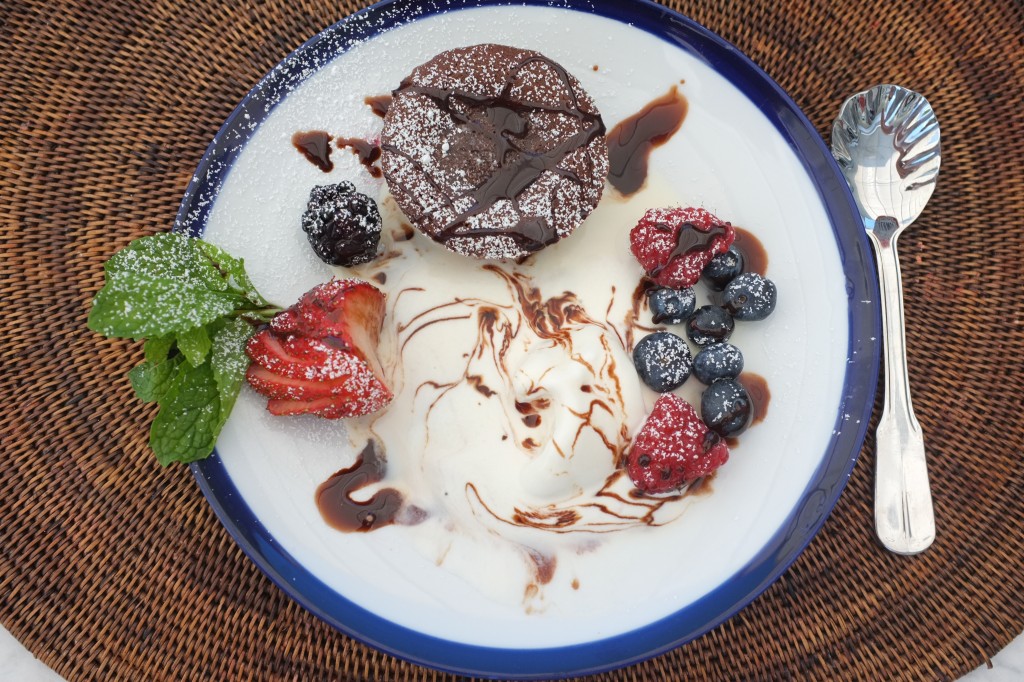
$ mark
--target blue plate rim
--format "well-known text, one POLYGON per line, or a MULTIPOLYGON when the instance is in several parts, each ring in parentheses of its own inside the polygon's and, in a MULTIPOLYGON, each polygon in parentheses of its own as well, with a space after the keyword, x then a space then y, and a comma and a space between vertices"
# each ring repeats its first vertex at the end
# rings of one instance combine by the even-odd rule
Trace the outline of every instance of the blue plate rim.
POLYGON ((692 640, 721 624, 756 598, 792 564, 822 526, 841 494, 862 447, 877 388, 881 330, 879 299, 873 259, 856 205, 839 169, 817 131, 792 99, 759 67, 734 46, 696 22, 650 0, 598 3, 585 0, 439 0, 429 3, 412 0, 386 0, 339 21, 304 43, 257 83, 226 120, 202 158, 178 210, 174 230, 200 237, 221 183, 257 123, 267 115, 281 89, 299 83, 312 71, 288 70, 308 61, 323 64, 339 52, 335 39, 361 41, 386 29, 441 12, 487 6, 545 6, 587 12, 636 26, 700 58, 743 92, 769 119, 801 160, 829 217, 847 281, 850 334, 842 399, 831 441, 798 504, 770 540, 741 570, 696 602, 647 626, 605 639, 569 646, 525 650, 476 646, 433 637, 390 622, 349 601, 311 574, 266 530, 233 483, 217 453, 191 467, 199 487, 230 535, 257 566, 296 602, 345 634, 397 657, 443 671, 476 676, 537 679, 599 673, 645 660, 692 640))

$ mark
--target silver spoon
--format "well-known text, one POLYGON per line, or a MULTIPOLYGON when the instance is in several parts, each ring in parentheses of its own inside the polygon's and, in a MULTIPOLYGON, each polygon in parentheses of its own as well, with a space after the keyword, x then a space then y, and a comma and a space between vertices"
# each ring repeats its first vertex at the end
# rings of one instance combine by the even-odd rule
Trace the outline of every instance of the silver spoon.
POLYGON ((898 554, 916 554, 930 547, 936 534, 922 431, 913 411, 907 372, 902 287, 896 244, 899 234, 919 216, 933 192, 940 165, 940 134, 938 122, 928 101, 919 94, 896 85, 881 85, 854 95, 844 103, 832 128, 832 152, 853 192, 875 252, 881 290, 885 361, 884 405, 876 435, 875 521, 878 537, 886 548, 898 554))

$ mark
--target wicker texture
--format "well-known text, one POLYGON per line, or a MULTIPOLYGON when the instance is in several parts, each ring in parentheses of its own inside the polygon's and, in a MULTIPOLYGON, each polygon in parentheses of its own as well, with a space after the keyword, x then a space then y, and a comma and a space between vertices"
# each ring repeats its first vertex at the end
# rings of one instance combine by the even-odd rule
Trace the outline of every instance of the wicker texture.
MULTIPOLYGON (((378 653, 339 634, 294 604, 247 560, 215 518, 185 467, 160 468, 146 446, 151 409, 133 398, 125 373, 142 355, 137 344, 101 339, 84 328, 89 302, 102 283, 101 263, 132 238, 168 229, 196 163, 218 127, 254 82, 297 45, 361 5, 350 1, 181 2, 29 3, 0 3, 0 232, 3 240, 0 291, 11 334, 0 347, 3 467, 0 471, 0 621, 43 661, 71 680, 292 679, 408 680, 451 679, 378 653)), ((1024 372, 1023 179, 1019 160, 1024 154, 1024 8, 1013 0, 865 1, 838 6, 813 0, 693 1, 670 3, 739 46, 785 87, 824 134, 846 95, 879 82, 897 82, 928 94, 943 125, 943 171, 932 203, 901 241, 911 372, 918 416, 927 437, 939 535, 931 550, 912 560, 887 554, 873 539, 872 507, 873 437, 826 527, 784 576, 740 615, 693 643, 646 663, 598 677, 604 680, 721 679, 953 679, 979 665, 1024 629, 1024 372)))

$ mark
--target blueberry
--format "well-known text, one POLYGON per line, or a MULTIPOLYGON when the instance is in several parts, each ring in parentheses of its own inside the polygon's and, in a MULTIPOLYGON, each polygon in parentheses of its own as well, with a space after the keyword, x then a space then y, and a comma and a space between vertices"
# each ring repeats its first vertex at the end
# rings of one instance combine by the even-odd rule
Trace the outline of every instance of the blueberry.
POLYGON ((697 379, 708 386, 718 379, 735 379, 742 371, 744 365, 743 356, 737 347, 727 343, 715 343, 705 347, 694 357, 692 370, 697 379))
POLYGON ((715 291, 721 291, 737 276, 742 272, 744 264, 743 256, 734 246, 730 246, 726 252, 715 256, 702 271, 701 277, 708 287, 715 291))
POLYGON ((776 307, 777 289, 773 282, 756 273, 743 273, 731 281, 726 287, 723 294, 722 305, 733 314, 736 319, 747 321, 762 320, 769 316, 776 307))
POLYGON ((648 292, 648 300, 653 322, 657 324, 681 324, 692 314, 696 303, 696 298, 692 288, 679 289, 665 288, 657 288, 648 292))
POLYGON ((705 305, 694 311, 688 319, 686 325, 687 334, 691 341, 700 346, 705 346, 712 343, 724 342, 728 340, 734 328, 734 321, 730 313, 721 307, 712 305, 705 305))
POLYGON ((703 393, 701 399, 701 418, 709 428, 724 437, 736 436, 744 431, 750 425, 753 410, 750 398, 746 390, 737 381, 730 379, 721 379, 711 384, 703 393))
POLYGON ((653 390, 663 393, 671 391, 683 384, 690 375, 692 364, 692 356, 688 345, 684 339, 670 332, 662 331, 647 335, 636 344, 633 353, 634 364, 642 381, 653 390))

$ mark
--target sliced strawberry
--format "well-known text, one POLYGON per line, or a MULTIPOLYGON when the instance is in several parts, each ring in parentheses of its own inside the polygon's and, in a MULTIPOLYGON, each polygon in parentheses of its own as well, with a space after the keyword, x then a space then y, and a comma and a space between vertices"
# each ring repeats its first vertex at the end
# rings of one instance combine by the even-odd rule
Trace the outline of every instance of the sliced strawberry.
POLYGON ((630 250, 650 277, 660 286, 675 288, 685 288, 693 286, 699 279, 702 271, 715 255, 726 252, 736 236, 730 223, 722 221, 704 209, 696 208, 661 208, 648 210, 630 233, 630 250))
POLYGON ((389 389, 362 365, 353 365, 356 371, 331 381, 305 380, 285 377, 274 373, 254 363, 249 368, 246 374, 247 381, 254 390, 274 400, 315 401, 326 399, 348 402, 367 411, 358 414, 364 414, 378 410, 388 404, 393 397, 389 389))
POLYGON ((298 326, 298 316, 293 306, 274 316, 269 324, 270 329, 281 334, 295 332, 298 326))
POLYGON ((279 399, 296 399, 309 400, 327 397, 335 397, 346 392, 346 387, 351 377, 347 375, 332 381, 310 380, 283 376, 268 370, 256 364, 252 364, 247 371, 246 376, 248 382, 256 391, 270 398, 279 399))
POLYGON ((314 400, 272 399, 268 401, 267 410, 277 416, 286 416, 302 414, 313 414, 330 419, 358 416, 365 413, 360 411, 363 407, 358 404, 344 399, 334 398, 323 398, 314 400))
POLYGON ((383 408, 393 397, 383 381, 376 350, 384 315, 384 296, 379 290, 364 281, 347 279, 330 281, 304 294, 299 302, 277 316, 249 340, 246 350, 253 362, 246 373, 247 382, 257 391, 271 399, 268 409, 277 414, 315 413, 330 418, 366 414, 383 408))
POLYGON ((346 348, 332 348, 328 342, 295 335, 283 336, 272 332, 268 327, 256 333, 247 344, 247 352, 252 360, 261 367, 286 377, 321 381, 331 380, 341 377, 341 372, 347 370, 345 358, 352 357, 352 353, 340 353, 346 348))
POLYGON ((652 493, 668 492, 696 479, 710 474, 726 462, 729 454, 726 444, 718 435, 710 431, 689 403, 670 392, 659 397, 651 413, 633 440, 626 464, 629 475, 636 487, 643 492, 652 493))
POLYGON ((296 332, 301 335, 314 338, 339 337, 348 340, 348 335, 355 330, 372 330, 370 340, 376 347, 380 326, 373 323, 383 318, 384 298, 380 291, 366 281, 352 279, 334 279, 305 293, 295 307, 297 318, 296 332))

